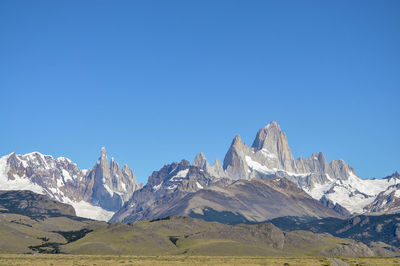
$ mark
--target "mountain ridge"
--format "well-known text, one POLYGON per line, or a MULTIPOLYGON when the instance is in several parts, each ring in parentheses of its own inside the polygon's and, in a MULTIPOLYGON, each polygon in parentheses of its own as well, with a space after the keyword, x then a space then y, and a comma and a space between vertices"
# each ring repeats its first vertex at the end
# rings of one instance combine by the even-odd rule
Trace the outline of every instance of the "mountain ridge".
POLYGON ((127 166, 120 170, 119 165, 111 159, 109 168, 105 149, 102 147, 100 157, 92 170, 84 169, 79 169, 77 165, 67 158, 63 157, 54 158, 49 155, 44 155, 38 152, 29 153, 22 155, 11 153, 0 158, 0 189, 5 190, 30 190, 36 193, 46 195, 55 200, 73 205, 78 216, 102 220, 108 220, 130 197, 139 186, 131 169, 127 166))
MULTIPOLYGON (((280 177, 284 177, 296 184, 314 198, 318 200, 325 198, 332 202, 332 204, 338 204, 352 213, 361 213, 368 212, 368 205, 372 203, 379 193, 385 190, 390 186, 400 183, 400 178, 395 176, 388 178, 386 182, 381 179, 362 179, 356 175, 355 170, 344 161, 342 159, 327 161, 323 152, 313 153, 309 158, 304 158, 300 157, 295 160, 291 152, 286 135, 281 129, 277 122, 273 121, 266 126, 258 131, 251 147, 242 142, 240 135, 235 136, 224 158, 223 171, 219 177, 228 177, 235 180, 239 179, 268 178, 276 176, 280 177), (378 186, 378 190, 373 188, 378 186)), ((202 152, 203 165, 208 165, 205 155, 202 152)), ((202 167, 207 171, 211 167, 202 167)))
MULTIPOLYGON (((81 169, 69 159, 64 157, 55 158, 36 152, 20 155, 13 153, 0 157, 0 189, 27 189, 41 194, 45 194, 56 200, 73 205, 79 215, 94 219, 109 220, 116 212, 121 217, 121 209, 132 214, 133 209, 143 212, 142 207, 149 213, 136 215, 137 219, 150 218, 149 214, 159 215, 190 214, 189 205, 196 211, 209 207, 214 204, 209 201, 208 206, 198 206, 192 203, 201 200, 199 190, 213 191, 221 196, 234 193, 226 189, 236 181, 249 181, 261 179, 285 179, 295 184, 299 188, 328 209, 342 216, 354 215, 358 213, 391 213, 400 211, 399 188, 400 176, 397 172, 382 179, 362 179, 356 175, 355 170, 341 159, 328 162, 322 152, 314 153, 309 157, 294 159, 286 135, 275 120, 258 130, 251 147, 244 143, 239 135, 235 136, 222 162, 217 158, 214 164, 209 164, 203 152, 197 154, 192 164, 185 160, 167 165, 158 171, 154 171, 145 186, 139 185, 133 172, 128 166, 120 167, 114 158, 108 159, 105 148, 101 149, 100 156, 92 169, 81 169), (132 203, 126 204, 136 197, 136 201, 141 197, 147 198, 150 202, 159 202, 166 197, 172 202, 177 201, 175 206, 163 206, 172 210, 182 207, 181 212, 170 213, 159 210, 155 212, 156 205, 152 206, 140 199, 143 205, 133 207, 129 210, 132 203), (186 203, 178 202, 186 199, 186 203)), ((217 211, 229 211, 218 206, 217 211)))

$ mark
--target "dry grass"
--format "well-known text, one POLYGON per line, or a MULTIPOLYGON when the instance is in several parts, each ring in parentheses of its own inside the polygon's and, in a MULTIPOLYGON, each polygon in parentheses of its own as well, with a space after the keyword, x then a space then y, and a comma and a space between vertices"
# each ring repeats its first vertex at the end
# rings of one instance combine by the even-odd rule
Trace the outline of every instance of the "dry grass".
POLYGON ((70 265, 192 265, 277 265, 329 265, 329 261, 325 258, 311 257, 296 258, 282 257, 243 257, 221 256, 116 256, 94 255, 0 255, 0 265, 55 265, 59 266, 70 265))

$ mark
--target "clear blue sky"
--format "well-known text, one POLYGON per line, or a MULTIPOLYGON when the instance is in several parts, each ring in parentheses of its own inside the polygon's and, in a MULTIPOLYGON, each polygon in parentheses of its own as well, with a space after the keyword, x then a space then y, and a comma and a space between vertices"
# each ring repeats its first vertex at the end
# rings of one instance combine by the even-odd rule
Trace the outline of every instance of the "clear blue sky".
POLYGON ((294 156, 308 157, 313 152, 323 151, 329 159, 345 159, 361 177, 382 177, 400 169, 400 1, 200 1, 13 1, 1 0, 0 5, 0 81, 1 101, 0 154, 37 152, 69 157, 82 168, 90 168, 96 163, 102 145, 118 161, 131 167, 141 182, 145 182, 153 170, 157 170, 165 164, 185 158, 192 161, 196 153, 203 151, 212 163, 217 157, 222 160, 235 134, 240 134, 246 143, 251 144, 258 129, 275 119, 286 133, 294 156))

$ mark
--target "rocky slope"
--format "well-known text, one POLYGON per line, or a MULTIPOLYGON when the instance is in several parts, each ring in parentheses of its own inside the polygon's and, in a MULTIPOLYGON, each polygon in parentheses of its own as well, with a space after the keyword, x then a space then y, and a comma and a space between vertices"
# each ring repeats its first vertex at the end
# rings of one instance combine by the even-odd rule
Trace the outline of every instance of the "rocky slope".
POLYGON ((111 220, 112 222, 117 221, 131 222, 141 220, 154 218, 183 213, 187 203, 186 196, 195 192, 211 184, 214 179, 208 173, 198 167, 190 165, 188 161, 183 160, 179 163, 174 163, 164 166, 160 171, 156 171, 150 176, 146 185, 141 189, 135 192, 132 197, 114 216, 111 220))
POLYGON ((46 196, 34 193, 30 191, 24 190, 17 191, 0 191, 0 213, 13 213, 20 214, 33 217, 46 215, 53 216, 75 216, 76 214, 74 208, 70 205, 62 203, 52 200, 46 196))
POLYGON ((92 170, 80 170, 77 165, 67 158, 62 157, 56 158, 36 152, 23 155, 12 153, 0 158, 0 190, 28 190, 48 196, 52 199, 65 203, 71 204, 74 208, 78 216, 102 220, 108 220, 131 196, 139 187, 132 171, 126 166, 121 170, 116 162, 112 159, 109 167, 105 149, 103 147, 100 158, 92 170))

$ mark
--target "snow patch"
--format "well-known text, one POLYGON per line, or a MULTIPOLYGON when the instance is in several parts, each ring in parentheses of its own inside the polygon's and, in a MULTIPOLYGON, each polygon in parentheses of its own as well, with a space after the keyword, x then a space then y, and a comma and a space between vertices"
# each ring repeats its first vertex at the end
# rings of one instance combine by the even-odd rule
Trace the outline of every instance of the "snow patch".
POLYGON ((110 188, 107 184, 103 184, 104 187, 110 195, 111 196, 113 196, 114 191, 110 189, 110 188))
POLYGON ((81 170, 82 172, 85 176, 89 174, 91 170, 89 169, 83 169, 81 170))
POLYGON ((178 166, 178 165, 174 167, 169 173, 170 174, 175 171, 178 166))
POLYGON ((69 172, 64 169, 62 169, 62 174, 64 178, 64 182, 73 181, 73 179, 70 175, 69 172))
POLYGON ((245 156, 245 159, 248 166, 252 169, 261 173, 268 174, 274 174, 276 171, 270 169, 265 166, 264 166, 257 162, 252 160, 251 157, 247 156, 245 156))
POLYGON ((26 160, 25 162, 25 158, 19 158, 21 163, 23 164, 21 165, 25 168, 27 168, 29 166, 27 162, 26 160))
POLYGON ((127 191, 126 184, 125 183, 121 181, 121 184, 122 190, 126 192, 127 191))
POLYGON ((161 187, 163 183, 162 181, 159 185, 157 185, 153 186, 153 188, 154 192, 158 191, 161 187))
POLYGON ((188 169, 182 170, 180 171, 171 178, 170 181, 180 181, 175 179, 178 179, 176 178, 183 179, 181 178, 186 178, 187 175, 189 171, 189 167, 188 169))
POLYGON ((57 187, 62 187, 64 184, 62 180, 60 179, 56 179, 57 187))
POLYGON ((277 156, 269 151, 268 149, 264 148, 262 148, 261 151, 264 156, 271 159, 277 158, 277 156))
POLYGON ((203 187, 200 183, 196 181, 196 184, 199 189, 203 189, 203 187))
POLYGON ((178 187, 177 186, 177 185, 172 185, 166 188, 169 190, 173 190, 178 187))
POLYGON ((67 161, 65 162, 70 163, 75 164, 73 163, 72 162, 69 158, 64 157, 60 157, 56 158, 56 161, 67 161))
POLYGON ((64 202, 73 206, 75 210, 77 216, 96 220, 103 221, 109 221, 114 214, 114 212, 109 211, 105 210, 98 206, 95 206, 89 203, 84 201, 80 201, 78 202, 72 201, 67 198, 64 198, 64 202))

